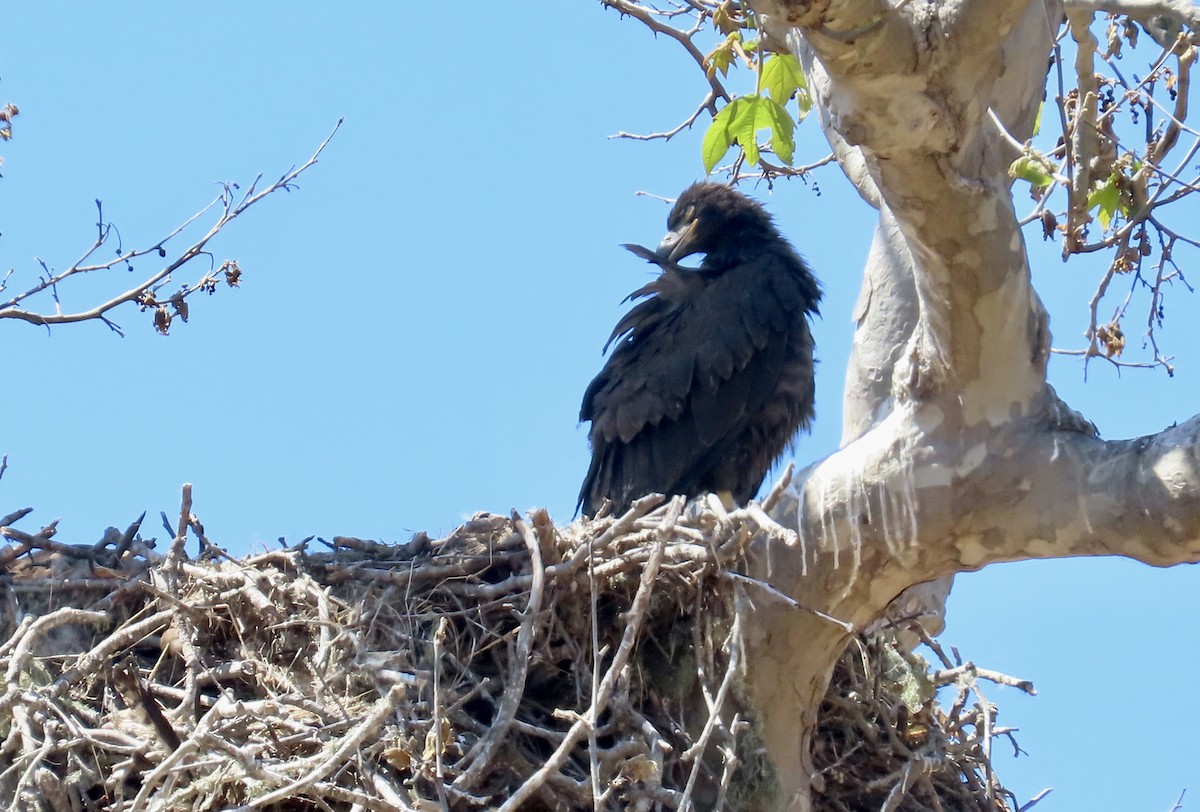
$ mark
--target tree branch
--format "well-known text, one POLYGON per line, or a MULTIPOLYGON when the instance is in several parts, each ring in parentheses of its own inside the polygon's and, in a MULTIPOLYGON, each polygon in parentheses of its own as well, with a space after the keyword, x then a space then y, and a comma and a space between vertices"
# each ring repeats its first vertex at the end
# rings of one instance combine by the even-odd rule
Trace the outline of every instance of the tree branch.
MULTIPOLYGON (((102 320, 116 331, 121 331, 107 316, 110 311, 127 302, 139 302, 145 307, 163 308, 164 303, 156 302, 153 292, 175 272, 199 257, 207 255, 206 246, 231 222, 262 199, 282 189, 290 190, 300 175, 314 165, 341 125, 340 119, 331 133, 303 165, 294 167, 264 189, 257 191, 257 178, 239 199, 234 196, 235 186, 226 185, 221 195, 149 248, 125 251, 111 261, 92 265, 82 264, 107 241, 112 229, 105 225, 100 207, 97 240, 71 268, 56 274, 48 274, 30 289, 0 304, 0 319, 15 319, 43 326, 102 320), (219 206, 221 214, 204 235, 162 268, 133 287, 101 303, 87 309, 68 313, 47 313, 24 309, 19 305, 29 298, 46 291, 55 292, 59 284, 76 275, 106 270, 153 253, 166 257, 165 244, 206 213, 219 206)), ((200 290, 211 290, 227 265, 205 272, 198 282, 175 294, 169 301, 186 321, 186 309, 179 306, 184 299, 200 290)))
POLYGON ((706 109, 711 115, 716 115, 716 100, 721 99, 728 102, 732 99, 714 72, 706 69, 706 56, 692 41, 706 18, 712 14, 713 8, 701 3, 691 3, 690 9, 681 10, 679 14, 695 12, 699 15, 697 25, 688 31, 660 22, 654 18, 656 11, 631 0, 600 0, 602 5, 639 20, 656 35, 660 34, 677 41, 704 72, 710 87, 704 99, 690 116, 672 130, 643 135, 620 132, 611 137, 639 140, 669 139, 684 129, 689 128, 706 109))
POLYGON ((909 414, 893 417, 801 475, 805 487, 798 521, 809 577, 789 584, 776 575, 774 584, 805 604, 856 623, 870 622, 900 590, 935 577, 1004 561, 1089 555, 1119 555, 1159 567, 1200 561, 1200 415, 1160 433, 1132 440, 1104 441, 1085 431, 1054 429, 1049 412, 1042 420, 1019 420, 1001 428, 921 427, 935 424, 919 407, 909 414), (821 603, 814 589, 835 595, 821 603), (1006 453, 989 453, 988 448, 1004 448, 1006 453))
POLYGON ((1166 45, 1173 41, 1182 26, 1192 30, 1194 42, 1195 31, 1200 28, 1200 8, 1187 0, 1063 0, 1063 6, 1069 11, 1101 12, 1127 16, 1142 23, 1161 45, 1166 45))

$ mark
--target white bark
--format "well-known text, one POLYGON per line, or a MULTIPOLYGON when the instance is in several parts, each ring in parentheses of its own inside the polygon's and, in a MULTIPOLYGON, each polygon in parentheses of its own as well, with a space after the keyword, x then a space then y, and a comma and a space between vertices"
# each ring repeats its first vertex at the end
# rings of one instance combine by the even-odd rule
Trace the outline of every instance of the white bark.
MULTIPOLYGON (((794 548, 760 550, 756 573, 807 606, 865 629, 904 589, 1000 561, 1082 555, 1123 555, 1158 566, 1200 561, 1200 417, 1139 441, 1106 442, 1095 437, 1089 423, 1061 403, 1045 380, 1049 333, 1045 312, 1034 290, 1005 170, 1016 155, 995 121, 1019 142, 1028 137, 1044 88, 1051 38, 1063 11, 1057 1, 985 0, 891 5, 885 0, 757 0, 770 33, 789 44, 803 62, 826 129, 843 169, 880 217, 856 313, 858 326, 846 385, 844 447, 799 476, 793 501, 801 542, 794 548)), ((808 742, 829 674, 847 634, 811 613, 763 600, 750 640, 749 685, 763 715, 763 732, 787 794, 783 809, 807 810, 811 777, 808 742)), ((1140 1, 1149 14, 1172 5, 1140 1)), ((1073 14, 1093 7, 1071 0, 1073 14)))

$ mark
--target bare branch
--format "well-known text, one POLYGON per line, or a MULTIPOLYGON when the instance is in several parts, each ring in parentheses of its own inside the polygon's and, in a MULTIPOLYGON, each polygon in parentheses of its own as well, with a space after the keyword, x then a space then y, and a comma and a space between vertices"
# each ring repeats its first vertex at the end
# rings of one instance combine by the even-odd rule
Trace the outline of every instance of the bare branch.
MULTIPOLYGON (((702 69, 705 67, 705 56, 695 44, 692 39, 699 29, 699 25, 686 31, 661 23, 654 19, 654 11, 631 0, 601 0, 602 5, 616 10, 623 15, 627 15, 639 20, 656 34, 661 34, 675 40, 683 47, 702 69)), ((729 102, 730 98, 715 76, 710 76, 709 81, 713 94, 729 102)), ((712 13, 710 9, 702 7, 699 20, 702 23, 705 16, 712 13)))
POLYGON ((1063 5, 1068 12, 1101 12, 1127 16, 1142 23, 1152 35, 1159 31, 1159 36, 1166 35, 1173 40, 1180 27, 1186 27, 1193 30, 1200 29, 1200 8, 1186 0, 1064 0, 1063 5))
MULTIPOLYGON (((256 191, 257 179, 239 199, 235 199, 236 187, 227 184, 217 198, 149 248, 124 251, 111 261, 90 265, 81 264, 106 242, 112 232, 112 226, 104 223, 102 209, 98 200, 98 239, 71 268, 56 274, 49 273, 30 289, 0 304, 0 318, 16 319, 43 326, 100 320, 119 333, 121 329, 105 315, 124 303, 137 302, 145 308, 164 308, 155 298, 153 293, 177 271, 201 256, 210 256, 205 247, 231 222, 252 206, 277 191, 291 189, 300 175, 315 164, 342 124, 340 119, 331 133, 304 164, 292 168, 263 190, 256 191), (106 270, 153 253, 165 258, 167 242, 214 208, 220 208, 220 215, 204 235, 158 271, 132 288, 88 309, 63 314, 57 306, 54 314, 25 309, 20 306, 26 299, 50 290, 57 304, 57 286, 72 276, 106 270)), ((213 289, 228 266, 223 265, 218 268, 211 268, 194 284, 183 288, 169 300, 178 315, 186 316, 179 303, 198 291, 213 289)))
POLYGON ((669 131, 644 134, 637 134, 620 131, 610 136, 610 139, 623 139, 647 141, 660 139, 669 140, 683 130, 691 127, 705 110, 715 114, 715 103, 717 96, 716 90, 710 92, 691 115, 677 126, 669 131))

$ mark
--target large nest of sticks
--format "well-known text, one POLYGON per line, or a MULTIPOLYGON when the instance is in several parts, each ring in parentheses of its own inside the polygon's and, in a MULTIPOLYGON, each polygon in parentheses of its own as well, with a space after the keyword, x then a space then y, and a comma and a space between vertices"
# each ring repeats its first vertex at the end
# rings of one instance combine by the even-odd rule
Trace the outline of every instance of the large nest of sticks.
MULTIPOLYGON (((725 514, 718 505, 643 500, 627 514, 555 527, 543 511, 522 517, 479 514, 443 539, 419 535, 399 546, 340 537, 322 546, 317 539, 235 561, 206 538, 185 490, 184 508, 162 551, 140 533, 140 520, 124 532, 111 528, 96 545, 71 545, 56 540, 54 525, 30 533, 13 526, 27 510, 0 519, 7 546, 0 548, 0 673, 0 795, 9 810, 423 810, 764 809, 772 806, 775 779, 756 737, 753 710, 744 704, 742 625, 751 621, 737 567, 746 546, 761 532, 783 533, 758 506, 725 514), (199 554, 185 554, 188 535, 199 539, 199 554)), ((930 673, 922 661, 878 637, 856 641, 842 659, 825 705, 816 747, 818 810, 1008 810, 1009 800, 988 766, 995 709, 972 693, 978 672, 967 665, 930 673), (959 687, 948 710, 939 707, 933 692, 940 683, 959 687)))

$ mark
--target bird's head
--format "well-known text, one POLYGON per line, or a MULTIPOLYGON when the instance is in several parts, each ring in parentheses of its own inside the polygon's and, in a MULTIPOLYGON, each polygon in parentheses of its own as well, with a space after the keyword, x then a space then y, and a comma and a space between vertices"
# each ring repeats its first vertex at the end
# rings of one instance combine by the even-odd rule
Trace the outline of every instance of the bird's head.
POLYGON ((712 254, 741 246, 752 245, 756 238, 767 238, 778 235, 770 216, 759 203, 731 188, 717 183, 698 182, 686 189, 677 200, 668 217, 668 232, 655 252, 659 257, 672 262, 677 262, 693 254, 708 253, 710 262, 721 259, 712 254))

